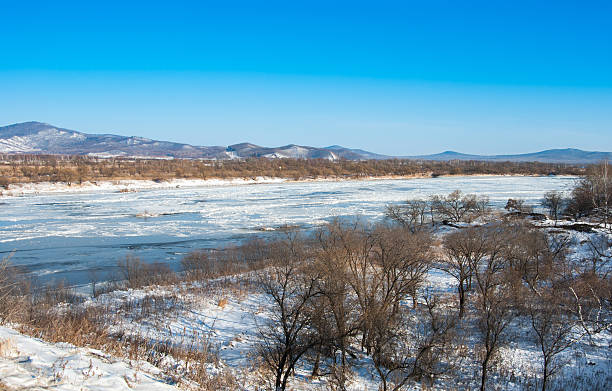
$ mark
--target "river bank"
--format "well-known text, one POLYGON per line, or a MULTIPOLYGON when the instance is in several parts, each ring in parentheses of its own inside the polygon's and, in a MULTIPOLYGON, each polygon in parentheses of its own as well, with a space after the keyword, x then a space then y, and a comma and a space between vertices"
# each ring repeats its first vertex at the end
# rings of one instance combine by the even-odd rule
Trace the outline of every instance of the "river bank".
MULTIPOLYGON (((11 184, 0 190, 0 197, 12 197, 41 194, 56 193, 76 193, 117 192, 131 192, 179 188, 188 188, 269 184, 294 183, 324 182, 367 181, 390 180, 399 180, 433 178, 431 173, 399 176, 395 175, 356 177, 326 177, 298 179, 278 177, 265 177, 221 178, 200 179, 178 178, 167 180, 122 179, 101 181, 87 181, 80 183, 52 182, 39 182, 11 184)), ((542 175, 526 175, 508 174, 504 175, 482 174, 472 175, 449 175, 437 176, 437 178, 466 176, 473 177, 537 177, 542 175)))

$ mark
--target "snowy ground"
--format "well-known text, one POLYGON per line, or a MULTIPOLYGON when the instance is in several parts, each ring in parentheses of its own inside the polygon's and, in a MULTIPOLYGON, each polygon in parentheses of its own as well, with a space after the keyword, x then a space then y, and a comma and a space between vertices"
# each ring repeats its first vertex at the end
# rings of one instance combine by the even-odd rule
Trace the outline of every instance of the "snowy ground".
MULTIPOLYGON (((120 313, 122 320, 112 326, 117 330, 159 341, 171 341, 177 344, 190 344, 205 339, 219 360, 210 365, 211 373, 228 367, 240 381, 244 390, 253 390, 265 383, 264 375, 253 367, 254 347, 258 340, 257 324, 266 318, 265 298, 255 293, 238 293, 235 287, 227 286, 207 295, 199 289, 180 297, 184 306, 174 313, 165 313, 154 316, 138 317, 131 313, 120 313)), ((163 371, 144 362, 132 362, 112 357, 96 350, 79 348, 64 343, 52 344, 22 335, 9 328, 0 326, 0 378, 6 386, 22 389, 95 390, 169 390, 177 387, 165 383, 163 371)), ((595 347, 583 342, 562 354, 566 365, 554 385, 556 390, 570 389, 581 390, 605 390, 612 380, 610 345, 612 334, 597 335, 595 347)), ((540 368, 540 354, 528 337, 528 330, 515 326, 510 332, 515 340, 502 349, 501 358, 492 377, 500 390, 524 390, 535 386, 540 368)), ((354 391, 377 390, 377 379, 371 361, 362 355, 356 361, 349 389, 354 391)), ((459 378, 449 379, 442 377, 436 381, 433 390, 470 389, 475 387, 478 375, 477 363, 467 360, 459 378)), ((174 293, 165 289, 154 289, 116 292, 98 297, 98 303, 111 301, 119 307, 127 301, 138 301, 148 296, 158 297, 174 293)), ((325 390, 325 379, 309 379, 309 368, 300 368, 291 384, 293 390, 325 390)), ((429 278, 432 283, 452 288, 452 281, 436 272, 429 278)), ((178 371, 180 363, 172 363, 178 371)), ((413 390, 421 389, 420 385, 414 385, 413 390)))
MULTIPOLYGON (((267 306, 265 297, 250 290, 246 283, 235 281, 208 287, 158 288, 146 290, 112 292, 90 301, 86 305, 109 304, 121 309, 123 303, 130 302, 136 303, 148 297, 180 297, 181 304, 176 312, 159 314, 159 316, 143 316, 118 310, 121 319, 114 327, 119 330, 159 341, 172 341, 178 344, 191 344, 203 338, 208 341, 219 360, 217 367, 231 368, 247 389, 255 389, 262 381, 256 370, 249 374, 244 371, 253 366, 255 346, 259 340, 258 328, 267 318, 267 306)), ((564 368, 553 384, 555 390, 571 389, 582 390, 605 390, 612 380, 612 354, 609 349, 612 339, 611 333, 602 333, 594 339, 595 346, 584 340, 563 353, 564 368)), ((529 333, 530 329, 516 320, 508 332, 510 343, 502 349, 499 360, 491 379, 500 386, 495 389, 519 391, 532 388, 538 385, 541 356, 529 333)), ((461 375, 450 379, 442 377, 435 382, 433 389, 446 390, 455 387, 459 389, 472 389, 477 386, 479 369, 475 354, 471 353, 462 364, 461 375)), ((349 390, 378 390, 378 380, 371 362, 366 356, 357 357, 349 390)), ((292 382, 292 390, 314 390, 325 389, 325 379, 309 379, 309 367, 302 367, 292 382)), ((455 283, 448 275, 438 270, 432 270, 428 279, 428 285, 438 291, 454 293, 455 283)), ((421 389, 420 385, 415 384, 414 389, 421 389)), ((474 341, 465 341, 469 345, 474 341)))
MULTIPOLYGON (((204 341, 209 343, 211 351, 215 356, 215 365, 210 366, 211 373, 228 367, 240 381, 245 390, 254 390, 270 381, 258 367, 259 363, 255 348, 260 339, 259 328, 269 318, 269 303, 263 295, 252 290, 247 279, 238 278, 229 280, 223 279, 218 280, 209 285, 184 285, 180 287, 166 288, 158 287, 141 290, 115 291, 90 300, 84 304, 109 306, 119 313, 118 321, 111 330, 127 333, 135 337, 145 337, 158 343, 170 341, 185 346, 204 341), (159 300, 179 298, 180 304, 176 305, 177 310, 144 316, 132 310, 148 298, 159 300), (128 302, 130 311, 122 311, 126 306, 128 302)), ((349 389, 354 391, 377 390, 378 384, 368 358, 360 357, 363 367, 355 368, 356 374, 349 389)), ((323 378, 312 379, 308 368, 301 367, 297 371, 290 390, 316 390, 325 389, 326 382, 323 378)))
POLYGON ((146 362, 131 362, 115 358, 103 352, 92 349, 80 348, 64 343, 51 344, 32 337, 25 336, 12 329, 0 326, 0 382, 10 390, 47 390, 78 391, 82 390, 111 391, 127 390, 158 391, 178 390, 177 387, 164 382, 159 370, 146 362))

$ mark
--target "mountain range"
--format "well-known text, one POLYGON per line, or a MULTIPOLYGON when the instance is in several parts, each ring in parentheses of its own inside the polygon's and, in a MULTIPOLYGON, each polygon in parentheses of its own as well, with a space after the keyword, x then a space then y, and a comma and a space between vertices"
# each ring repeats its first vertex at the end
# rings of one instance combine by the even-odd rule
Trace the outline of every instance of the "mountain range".
POLYGON ((11 154, 49 154, 82 155, 102 157, 190 158, 211 159, 236 159, 254 157, 283 158, 324 159, 332 160, 343 159, 353 160, 386 159, 396 158, 443 161, 458 160, 499 161, 530 161, 581 164, 592 163, 607 159, 612 159, 612 152, 590 152, 572 148, 562 149, 553 149, 539 152, 513 155, 473 155, 450 151, 446 151, 438 154, 414 156, 387 156, 359 149, 351 149, 336 145, 321 148, 291 144, 279 147, 264 147, 248 143, 243 143, 227 146, 200 146, 156 140, 141 137, 106 134, 90 134, 62 128, 39 122, 26 122, 0 127, 0 153, 11 154))

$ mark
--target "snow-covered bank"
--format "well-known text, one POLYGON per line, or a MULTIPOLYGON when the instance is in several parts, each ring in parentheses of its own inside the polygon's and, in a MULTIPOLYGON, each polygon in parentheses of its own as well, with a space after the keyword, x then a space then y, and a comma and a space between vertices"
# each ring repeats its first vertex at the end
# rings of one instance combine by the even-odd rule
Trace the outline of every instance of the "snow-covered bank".
MULTIPOLYGON (((229 178, 223 179, 219 178, 203 179, 188 179, 182 178, 166 180, 133 180, 127 179, 103 181, 87 181, 82 183, 50 182, 22 183, 11 184, 5 189, 0 188, 0 197, 5 197, 52 193, 121 192, 129 192, 145 190, 226 186, 265 184, 297 183, 310 182, 329 182, 362 181, 421 179, 432 178, 430 174, 417 174, 408 176, 394 176, 342 177, 332 177, 301 179, 274 177, 229 178)), ((478 174, 476 175, 447 175, 443 177, 496 177, 517 177, 530 175, 494 175, 478 174)))
POLYGON ((135 390, 150 391, 179 390, 176 386, 165 383, 159 376, 160 370, 145 362, 124 361, 97 350, 77 347, 64 343, 50 343, 24 335, 10 328, 0 326, 0 382, 10 390, 45 390, 49 389, 69 391, 91 390, 104 391, 135 390))
POLYGON ((50 193, 105 192, 113 191, 124 192, 157 189, 188 188, 215 186, 248 185, 249 184, 280 183, 287 182, 289 179, 281 178, 257 177, 255 178, 211 179, 174 179, 166 181, 142 180, 119 180, 76 183, 69 184, 62 182, 50 182, 32 183, 12 184, 8 186, 8 189, 0 191, 0 195, 5 196, 17 196, 50 193))

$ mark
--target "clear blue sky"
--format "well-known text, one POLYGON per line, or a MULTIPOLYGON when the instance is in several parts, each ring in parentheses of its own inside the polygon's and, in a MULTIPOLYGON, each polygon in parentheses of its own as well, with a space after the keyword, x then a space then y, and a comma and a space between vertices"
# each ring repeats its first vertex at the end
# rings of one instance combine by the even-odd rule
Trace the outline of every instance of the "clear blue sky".
POLYGON ((0 1, 0 125, 35 120, 77 130, 142 136, 201 145, 225 145, 245 141, 271 146, 293 143, 321 146, 339 144, 395 155, 432 153, 450 149, 470 153, 519 153, 559 147, 575 147, 591 150, 612 150, 612 1, 347 1, 217 1, 146 1, 0 1))

